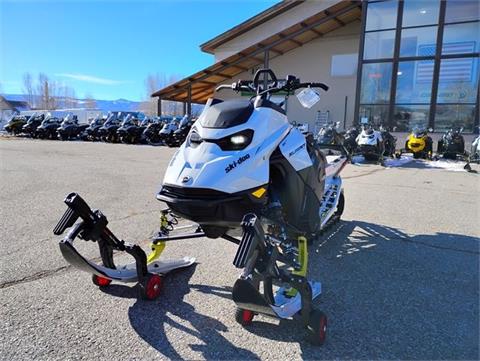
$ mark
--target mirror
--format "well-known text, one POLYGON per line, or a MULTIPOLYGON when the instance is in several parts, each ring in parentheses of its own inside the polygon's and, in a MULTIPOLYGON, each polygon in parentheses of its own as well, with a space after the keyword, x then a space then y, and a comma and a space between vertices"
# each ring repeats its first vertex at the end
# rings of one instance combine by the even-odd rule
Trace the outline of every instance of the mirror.
POLYGON ((310 109, 311 107, 317 103, 320 99, 320 95, 314 90, 310 88, 306 88, 297 94, 297 98, 303 107, 310 109))
POLYGON ((430 132, 433 132, 433 128, 429 127, 431 128, 428 128, 429 133, 430 132))

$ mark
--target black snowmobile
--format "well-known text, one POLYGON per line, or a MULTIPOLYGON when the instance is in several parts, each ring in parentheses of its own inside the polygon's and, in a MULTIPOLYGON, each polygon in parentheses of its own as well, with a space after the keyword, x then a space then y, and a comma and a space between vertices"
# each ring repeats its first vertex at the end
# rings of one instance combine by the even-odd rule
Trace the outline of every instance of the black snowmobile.
POLYGON ((184 142, 186 138, 189 133, 194 121, 190 119, 186 114, 182 119, 179 124, 179 128, 175 131, 174 130, 172 144, 175 146, 179 146, 184 142))
POLYGON ((391 157, 397 156, 396 155, 396 143, 397 139, 389 132, 387 128, 380 126, 379 130, 381 133, 382 138, 384 143, 384 156, 391 157))
POLYGON ((88 128, 88 124, 78 124, 78 118, 76 115, 68 114, 63 120, 60 126, 57 130, 58 136, 59 139, 64 140, 76 139, 88 128))
POLYGON ((343 135, 336 130, 339 124, 338 122, 336 123, 331 122, 321 128, 317 136, 317 141, 319 145, 335 145, 339 146, 343 145, 344 139, 343 135))
POLYGON ((22 127, 22 132, 27 135, 33 138, 39 137, 38 136, 37 128, 42 124, 42 123, 45 118, 45 114, 40 114, 34 113, 28 120, 26 124, 22 127))
POLYGON ((144 129, 140 127, 139 120, 132 114, 128 114, 123 121, 120 128, 118 128, 117 133, 118 137, 122 143, 130 144, 134 144, 140 142, 142 135, 144 129))
POLYGON ((111 113, 103 125, 98 131, 98 133, 101 139, 106 142, 110 142, 114 143, 119 141, 117 131, 120 127, 125 116, 122 112, 115 112, 111 113))
POLYGON ((446 132, 438 142, 437 151, 437 156, 443 156, 443 158, 455 160, 458 156, 465 157, 465 144, 463 136, 461 134, 462 128, 452 128, 446 131, 446 132))
POLYGON ((148 144, 153 145, 160 145, 161 143, 161 139, 160 132, 164 125, 164 121, 160 119, 154 119, 148 124, 143 132, 143 137, 148 144))
POLYGON ((91 121, 89 125, 86 129, 85 131, 87 138, 87 140, 96 141, 101 140, 99 131, 109 116, 99 115, 91 121))
POLYGON ((17 114, 12 117, 4 127, 5 131, 14 135, 18 135, 18 134, 22 133, 22 129, 23 127, 27 122, 27 116, 17 114))
POLYGON ((57 136, 57 130, 60 126, 62 122, 62 119, 57 117, 51 116, 47 116, 43 121, 41 125, 36 130, 39 138, 42 139, 58 139, 57 136))
POLYGON ((351 127, 353 128, 348 129, 344 135, 344 139, 343 144, 347 152, 351 155, 352 155, 356 152, 357 148, 357 142, 356 140, 359 134, 359 130, 355 127, 351 127))

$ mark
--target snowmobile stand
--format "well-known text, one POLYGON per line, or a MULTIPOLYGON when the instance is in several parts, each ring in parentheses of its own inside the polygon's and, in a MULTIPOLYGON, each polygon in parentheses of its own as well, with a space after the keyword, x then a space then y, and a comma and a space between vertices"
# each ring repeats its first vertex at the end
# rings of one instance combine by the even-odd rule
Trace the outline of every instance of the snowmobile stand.
MULTIPOLYGON (((176 269, 190 266, 195 262, 194 258, 188 257, 178 260, 162 261, 158 260, 166 245, 165 241, 151 243, 152 252, 148 256, 139 245, 131 244, 119 239, 107 228, 108 220, 99 210, 92 210, 84 200, 77 193, 70 193, 64 201, 68 208, 54 229, 54 235, 62 235, 67 228, 71 228, 66 237, 59 244, 62 255, 73 266, 91 274, 94 284, 100 287, 106 287, 114 280, 122 282, 139 282, 140 296, 145 299, 153 300, 159 296, 163 284, 162 275, 176 269), (74 246, 73 242, 78 237, 86 241, 98 242, 102 265, 98 264, 83 257, 74 246), (115 265, 113 258, 113 251, 122 251, 132 256, 135 262, 119 267, 115 265)), ((161 219, 161 230, 167 232, 173 222, 167 220, 167 213, 162 212, 161 219)))
POLYGON ((233 286, 232 297, 238 307, 235 320, 244 326, 251 324, 255 314, 262 314, 283 319, 291 318, 299 313, 308 333, 308 341, 316 345, 322 345, 325 341, 327 325, 327 319, 324 313, 313 308, 312 301, 321 294, 321 283, 310 281, 306 278, 308 254, 306 237, 299 236, 297 240, 298 248, 291 243, 281 241, 270 235, 265 234, 259 220, 255 214, 247 214, 242 221, 243 235, 235 257, 233 263, 237 268, 244 269, 243 273, 233 286), (260 283, 263 283, 263 292, 260 291, 260 283), (282 263, 285 267, 281 267, 277 262, 282 263), (274 293, 274 285, 277 289, 274 293))

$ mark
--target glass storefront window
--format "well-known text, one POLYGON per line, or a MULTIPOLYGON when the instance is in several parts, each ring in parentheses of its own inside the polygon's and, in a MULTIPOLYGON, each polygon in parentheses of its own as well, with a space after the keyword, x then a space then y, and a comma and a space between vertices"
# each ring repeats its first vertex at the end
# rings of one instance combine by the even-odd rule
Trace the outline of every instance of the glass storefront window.
POLYGON ((408 61, 400 62, 399 65, 397 75, 396 103, 403 103, 407 104, 418 103, 422 103, 429 104, 431 99, 431 95, 433 75, 434 61, 432 60, 423 60, 419 61, 408 61))
POLYGON ((479 20, 480 14, 480 3, 476 0, 448 0, 446 6, 445 23, 456 22, 476 20, 479 20))
POLYGON ((424 128, 424 129, 428 128, 428 121, 429 117, 430 105, 429 104, 421 105, 401 105, 397 104, 395 107, 393 116, 394 122, 392 130, 400 132, 406 132, 411 131, 414 127, 424 128))
POLYGON ((394 45, 395 31, 380 31, 378 32, 371 32, 365 34, 364 59, 372 59, 391 58, 393 57, 394 45))
POLYGON ((404 27, 424 25, 434 24, 438 24, 439 6, 440 2, 437 0, 409 0, 404 2, 403 16, 402 21, 402 26, 404 27))
POLYGON ((365 104, 388 103, 390 96, 390 91, 392 68, 392 63, 373 63, 371 64, 364 64, 362 70, 361 89, 360 102, 365 104))
POLYGON ((382 125, 386 126, 388 121, 388 115, 389 107, 386 105, 360 105, 359 110, 359 123, 363 117, 368 118, 370 124, 378 125, 382 125))
POLYGON ((479 63, 479 58, 465 58, 443 59, 441 60, 438 90, 437 103, 475 103, 477 95, 479 71, 478 67, 479 63))
POLYGON ((367 8, 366 31, 372 30, 376 30, 387 29, 396 27, 397 16, 398 2, 396 1, 382 1, 384 2, 369 3, 367 8))
POLYGON ((480 22, 474 22, 472 23, 465 23, 461 24, 445 25, 444 30, 442 52, 443 55, 453 54, 470 53, 479 52, 480 48, 480 22))
POLYGON ((471 104, 437 104, 436 108, 435 121, 435 131, 439 131, 443 132, 453 127, 463 127, 465 132, 473 132, 474 119, 475 111, 475 105, 471 104))
POLYGON ((430 27, 424 27, 418 28, 402 29, 401 36, 400 57, 421 56, 434 56, 436 51, 437 26, 430 27))

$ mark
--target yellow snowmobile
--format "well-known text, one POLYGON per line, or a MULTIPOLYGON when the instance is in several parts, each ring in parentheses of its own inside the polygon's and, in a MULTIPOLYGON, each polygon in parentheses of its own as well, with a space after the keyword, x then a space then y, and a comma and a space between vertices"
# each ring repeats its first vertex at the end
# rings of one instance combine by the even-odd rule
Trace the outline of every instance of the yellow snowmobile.
POLYGON ((409 135, 407 139, 405 144, 405 148, 406 152, 412 152, 415 159, 421 158, 426 159, 431 159, 433 151, 433 143, 432 139, 428 134, 426 128, 415 128, 409 135))

